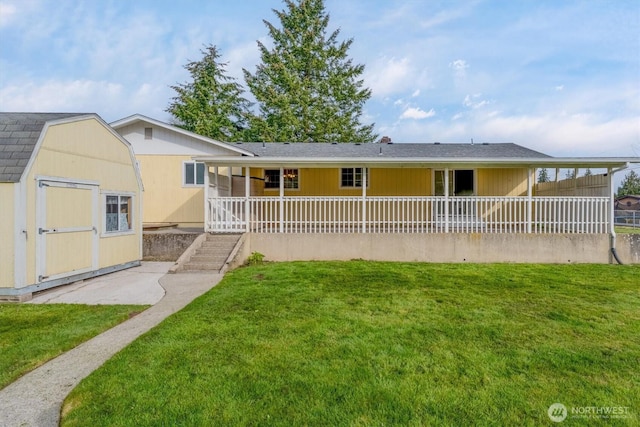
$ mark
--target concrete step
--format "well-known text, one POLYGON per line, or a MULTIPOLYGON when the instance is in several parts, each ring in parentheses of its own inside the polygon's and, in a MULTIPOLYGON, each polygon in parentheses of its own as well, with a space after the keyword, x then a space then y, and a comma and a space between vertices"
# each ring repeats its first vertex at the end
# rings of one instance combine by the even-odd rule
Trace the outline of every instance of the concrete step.
POLYGON ((232 249, 227 250, 215 249, 197 249, 193 255, 194 256, 203 256, 211 258, 222 258, 227 259, 227 258, 231 252, 232 249))
POLYGON ((205 239, 199 248, 195 250, 192 256, 184 265, 184 270, 193 271, 220 271, 225 265, 227 259, 242 236, 241 234, 207 234, 205 239))
POLYGON ((212 263, 192 262, 190 261, 184 265, 184 270, 195 271, 219 271, 223 266, 223 264, 212 263))
POLYGON ((221 255, 219 256, 201 255, 196 253, 195 255, 190 258, 189 262, 205 263, 209 263, 224 264, 228 257, 228 254, 221 255))

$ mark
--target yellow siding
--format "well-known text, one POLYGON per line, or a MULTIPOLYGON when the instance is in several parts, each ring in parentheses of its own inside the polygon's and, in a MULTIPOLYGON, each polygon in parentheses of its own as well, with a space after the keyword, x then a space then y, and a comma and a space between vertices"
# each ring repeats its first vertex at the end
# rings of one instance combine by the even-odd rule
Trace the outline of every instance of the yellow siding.
MULTIPOLYGON (((367 195, 372 196, 426 196, 431 194, 431 169, 378 169, 369 169, 369 185, 367 189, 367 195)), ((362 194, 362 188, 340 188, 340 168, 322 169, 299 169, 299 190, 293 190, 285 189, 285 195, 290 196, 358 196, 362 194)), ((268 196, 279 195, 279 189, 265 189, 264 194, 268 196)))
POLYGON ((142 178, 145 187, 143 223, 177 223, 181 226, 190 227, 202 227, 204 222, 204 192, 203 187, 183 187, 183 162, 192 160, 191 156, 165 155, 141 155, 137 157, 140 166, 142 178))
POLYGON ((519 196, 527 194, 527 178, 528 170, 523 168, 505 168, 503 169, 498 168, 494 169, 477 169, 477 192, 479 196, 519 196))
POLYGON ((0 183, 0 280, 0 287, 14 287, 14 258, 15 254, 14 249, 14 188, 16 184, 10 183, 0 183))
MULTIPOLYGON (((104 211, 102 191, 134 193, 134 234, 129 236, 101 237, 99 245, 99 268, 106 267, 137 260, 142 258, 140 241, 142 232, 139 222, 141 194, 139 190, 137 178, 128 147, 98 121, 92 118, 81 121, 57 125, 49 127, 39 151, 26 179, 29 184, 27 188, 27 226, 29 230, 36 230, 36 176, 59 177, 80 180, 94 181, 99 183, 101 193, 98 207, 99 217, 99 230, 103 229, 104 211)), ((26 279, 28 284, 36 283, 36 238, 27 238, 27 246, 26 279)))
POLYGON ((105 238, 101 239, 100 244, 99 262, 100 268, 121 264, 135 260, 141 259, 141 253, 139 256, 139 241, 140 237, 136 234, 105 238))

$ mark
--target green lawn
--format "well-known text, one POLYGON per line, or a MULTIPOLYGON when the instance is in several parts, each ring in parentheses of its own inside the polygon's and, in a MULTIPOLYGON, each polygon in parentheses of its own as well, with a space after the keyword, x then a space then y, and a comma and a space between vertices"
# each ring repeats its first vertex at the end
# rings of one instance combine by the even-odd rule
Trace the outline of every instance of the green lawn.
POLYGON ((147 308, 143 306, 130 306, 122 305, 108 306, 102 305, 96 306, 61 304, 5 304, 0 304, 0 389, 4 387, 24 374, 51 359, 127 319, 132 315, 147 308))
MULTIPOLYGON (((563 403, 567 407, 626 407, 632 418, 615 421, 631 425, 640 422, 640 267, 604 265, 498 265, 349 262, 281 263, 243 268, 227 274, 222 283, 130 345, 84 381, 70 394, 63 408, 63 426, 248 425, 292 426, 551 425, 546 411, 552 403, 563 403)), ((561 425, 583 425, 586 420, 569 418, 561 425)), ((588 420, 609 425, 611 420, 588 420)))
POLYGON ((623 234, 640 234, 640 227, 631 227, 619 226, 615 226, 615 229, 616 233, 623 234))

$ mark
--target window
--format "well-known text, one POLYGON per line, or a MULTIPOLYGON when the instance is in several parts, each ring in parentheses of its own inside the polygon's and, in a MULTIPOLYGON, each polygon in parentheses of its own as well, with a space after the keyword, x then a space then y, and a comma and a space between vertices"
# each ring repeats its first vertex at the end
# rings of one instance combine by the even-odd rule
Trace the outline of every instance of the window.
MULTIPOLYGON (((363 184, 363 168, 341 168, 341 187, 352 188, 362 188, 363 184)), ((365 170, 368 176, 368 171, 366 168, 365 170)))
MULTIPOLYGON (((298 169, 283 169, 284 183, 284 189, 299 189, 299 176, 298 169)), ((265 189, 280 189, 280 169, 274 169, 272 170, 265 170, 265 189)))
POLYGON ((105 232, 108 233, 123 232, 132 230, 132 215, 133 211, 132 206, 132 196, 118 195, 106 195, 105 200, 105 232))
POLYGON ((183 175, 183 186, 199 186, 204 185, 205 164, 196 162, 184 162, 183 175))
POLYGON ((145 128, 144 129, 144 139, 147 140, 152 140, 153 130, 151 127, 147 127, 145 128))

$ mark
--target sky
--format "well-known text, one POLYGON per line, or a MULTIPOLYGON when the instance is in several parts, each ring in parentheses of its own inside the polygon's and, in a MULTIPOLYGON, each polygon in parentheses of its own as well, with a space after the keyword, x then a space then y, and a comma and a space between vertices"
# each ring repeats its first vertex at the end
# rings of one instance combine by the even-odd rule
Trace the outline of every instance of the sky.
MULTIPOLYGON (((339 40, 354 39, 348 54, 354 63, 365 65, 364 85, 373 91, 361 117, 363 124, 375 123, 375 133, 388 136, 395 142, 512 142, 555 156, 640 156, 640 1, 630 0, 324 0, 331 31, 340 29, 339 40)), ((282 0, 74 0, 0 0, 0 111, 97 112, 107 123, 138 113, 169 123, 173 120, 165 110, 175 93, 169 86, 187 82, 190 76, 183 66, 190 61, 201 59, 204 45, 217 45, 228 73, 245 86, 242 68, 253 72, 260 59, 257 41, 271 44, 263 19, 280 26, 273 9, 283 10, 282 0)))

